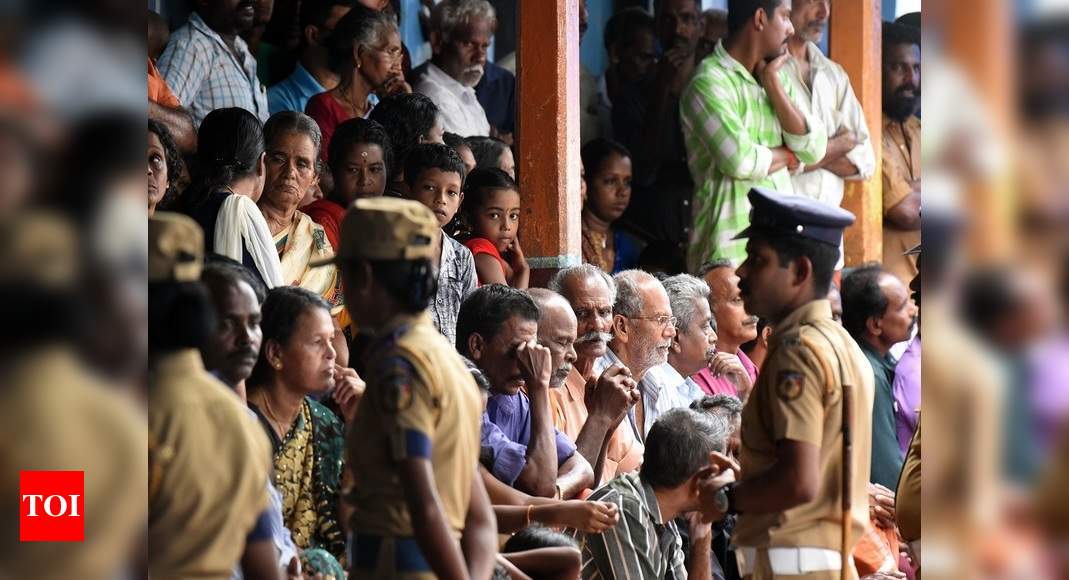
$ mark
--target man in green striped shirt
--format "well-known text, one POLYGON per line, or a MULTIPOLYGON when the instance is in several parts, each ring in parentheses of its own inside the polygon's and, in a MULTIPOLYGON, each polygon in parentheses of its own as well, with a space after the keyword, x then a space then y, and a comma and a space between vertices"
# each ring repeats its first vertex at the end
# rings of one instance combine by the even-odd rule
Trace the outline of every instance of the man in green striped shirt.
POLYGON ((711 452, 725 450, 729 427, 724 419, 685 408, 676 408, 662 415, 653 425, 647 437, 644 460, 640 473, 621 475, 596 491, 587 499, 616 504, 621 515, 615 526, 600 533, 583 533, 573 529, 567 531, 577 539, 582 555, 582 580, 668 580, 707 579, 711 577, 711 524, 703 521, 699 510, 716 496, 727 483, 733 482, 736 465, 712 461, 711 452), (687 566, 676 518, 685 515, 689 518, 690 562, 687 566))
POLYGON ((781 68, 790 56, 787 50, 787 41, 794 31, 790 20, 791 0, 732 0, 729 5, 728 22, 729 34, 701 64, 681 97, 680 112, 690 171, 697 185, 694 198, 694 223, 687 263, 693 272, 709 259, 728 258, 737 266, 745 257, 745 243, 732 238, 749 224, 750 206, 746 196, 751 187, 761 186, 788 194, 794 193, 790 175, 803 164, 815 164, 823 158, 827 144, 826 130, 819 119, 812 115, 781 68))

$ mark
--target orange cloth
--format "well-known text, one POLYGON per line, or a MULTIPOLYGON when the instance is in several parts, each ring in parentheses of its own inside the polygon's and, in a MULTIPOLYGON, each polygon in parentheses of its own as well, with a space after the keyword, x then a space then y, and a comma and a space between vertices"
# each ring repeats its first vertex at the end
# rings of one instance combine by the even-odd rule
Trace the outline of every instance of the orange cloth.
POLYGON ((0 57, 0 105, 21 113, 36 111, 40 101, 27 80, 15 66, 5 58, 0 57))
MULTIPOLYGON (((921 180, 921 122, 915 117, 911 117, 904 123, 899 123, 884 115, 883 121, 882 146, 882 178, 883 210, 885 214, 914 191, 910 180, 921 180)), ((916 255, 902 255, 921 241, 921 230, 906 231, 896 228, 885 220, 883 240, 884 244, 883 265, 907 285, 917 273, 916 255)))
POLYGON ((151 58, 148 58, 148 100, 167 108, 172 109, 181 108, 182 104, 167 85, 151 58))
MULTIPOLYGON (((574 367, 563 385, 559 388, 550 390, 550 403, 553 414, 555 427, 574 442, 586 422, 589 413, 585 405, 585 396, 586 382, 574 367)), ((620 423, 610 437, 601 479, 602 483, 612 480, 619 475, 635 471, 641 466, 644 450, 643 444, 636 439, 626 420, 620 423)), ((593 464, 596 458, 586 458, 593 464)))
POLYGON ((854 563, 860 578, 881 571, 886 572, 898 570, 898 543, 895 529, 885 530, 876 527, 874 522, 869 522, 871 524, 855 546, 853 551, 854 563))

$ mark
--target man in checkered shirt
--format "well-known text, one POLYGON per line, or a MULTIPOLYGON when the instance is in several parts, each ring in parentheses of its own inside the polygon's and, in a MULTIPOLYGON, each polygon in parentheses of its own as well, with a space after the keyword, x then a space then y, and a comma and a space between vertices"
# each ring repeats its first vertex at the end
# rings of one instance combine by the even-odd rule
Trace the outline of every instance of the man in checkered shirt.
POLYGON ((694 222, 687 263, 692 271, 711 259, 728 258, 737 266, 745 257, 744 241, 734 240, 735 235, 749 225, 750 208, 746 195, 753 186, 761 186, 786 194, 794 193, 790 174, 800 170, 802 164, 815 164, 823 158, 827 144, 827 134, 822 122, 810 112, 781 67, 790 59, 786 42, 793 33, 790 0, 730 0, 728 15, 729 34, 699 66, 694 77, 681 96, 680 111, 689 167, 696 184, 694 200, 694 222))
POLYGON ((257 65, 244 40, 237 35, 253 26, 257 9, 255 0, 228 0, 200 3, 186 24, 173 33, 157 65, 166 82, 182 104, 189 110, 197 127, 209 112, 219 108, 240 107, 248 110, 265 122, 269 115, 265 88, 258 81, 256 70, 257 65))

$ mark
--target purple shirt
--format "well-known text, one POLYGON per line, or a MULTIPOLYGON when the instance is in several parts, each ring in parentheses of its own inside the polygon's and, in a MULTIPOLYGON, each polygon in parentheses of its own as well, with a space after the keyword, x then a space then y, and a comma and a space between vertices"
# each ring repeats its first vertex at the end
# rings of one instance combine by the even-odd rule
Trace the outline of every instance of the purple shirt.
MULTIPOLYGON (((737 386, 726 377, 714 377, 710 369, 706 367, 691 377, 693 381, 697 384, 706 395, 726 394, 738 397, 737 386)), ((740 348, 736 353, 750 378, 752 386, 756 384, 758 374, 758 370, 754 364, 740 348)))
MULTIPOLYGON (((511 486, 519 476, 526 464, 526 453, 531 434, 531 414, 529 397, 521 392, 514 395, 494 394, 489 397, 482 424, 481 444, 484 463, 499 480, 511 486)), ((575 454, 576 446, 568 437, 554 428, 558 467, 575 454)))
POLYGON ((1035 350, 1031 363, 1031 398, 1030 405, 1033 412, 1035 428, 1041 451, 1049 451, 1057 444, 1064 425, 1069 414, 1069 333, 1055 337, 1035 350))
POLYGON ((906 454, 914 432, 917 426, 921 401, 921 338, 918 334, 909 345, 896 365, 893 386, 893 392, 895 407, 896 432, 902 456, 906 454))

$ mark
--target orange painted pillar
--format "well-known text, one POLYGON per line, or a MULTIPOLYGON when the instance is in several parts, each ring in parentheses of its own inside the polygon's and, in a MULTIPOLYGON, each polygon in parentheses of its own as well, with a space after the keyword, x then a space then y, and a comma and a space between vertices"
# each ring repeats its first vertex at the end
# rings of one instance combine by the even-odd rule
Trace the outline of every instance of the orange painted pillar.
MULTIPOLYGON (((1016 122, 1014 92, 1017 80, 1013 69, 1015 54, 1014 23, 1012 3, 989 0, 950 0, 941 12, 945 41, 946 60, 962 70, 984 108, 984 119, 975 121, 989 125, 995 139, 1004 144, 1010 142, 1016 122)), ((1018 210, 1012 177, 1008 165, 980 178, 964 180, 964 209, 972 225, 967 236, 967 246, 975 258, 994 261, 1009 260, 1015 256, 1016 241, 1015 224, 1018 210)))
POLYGON ((882 261, 882 227, 883 219, 881 174, 882 130, 881 0, 852 0, 832 3, 829 38, 830 58, 844 67, 850 79, 856 95, 864 111, 877 163, 877 170, 869 181, 848 181, 841 206, 856 215, 856 221, 844 234, 845 265, 855 266, 871 261, 882 261))
POLYGON ((576 0, 519 0, 518 5, 517 85, 517 169, 522 201, 520 236, 523 250, 532 269, 531 286, 542 286, 556 270, 581 264, 580 186, 579 151, 579 33, 578 4, 576 0))

